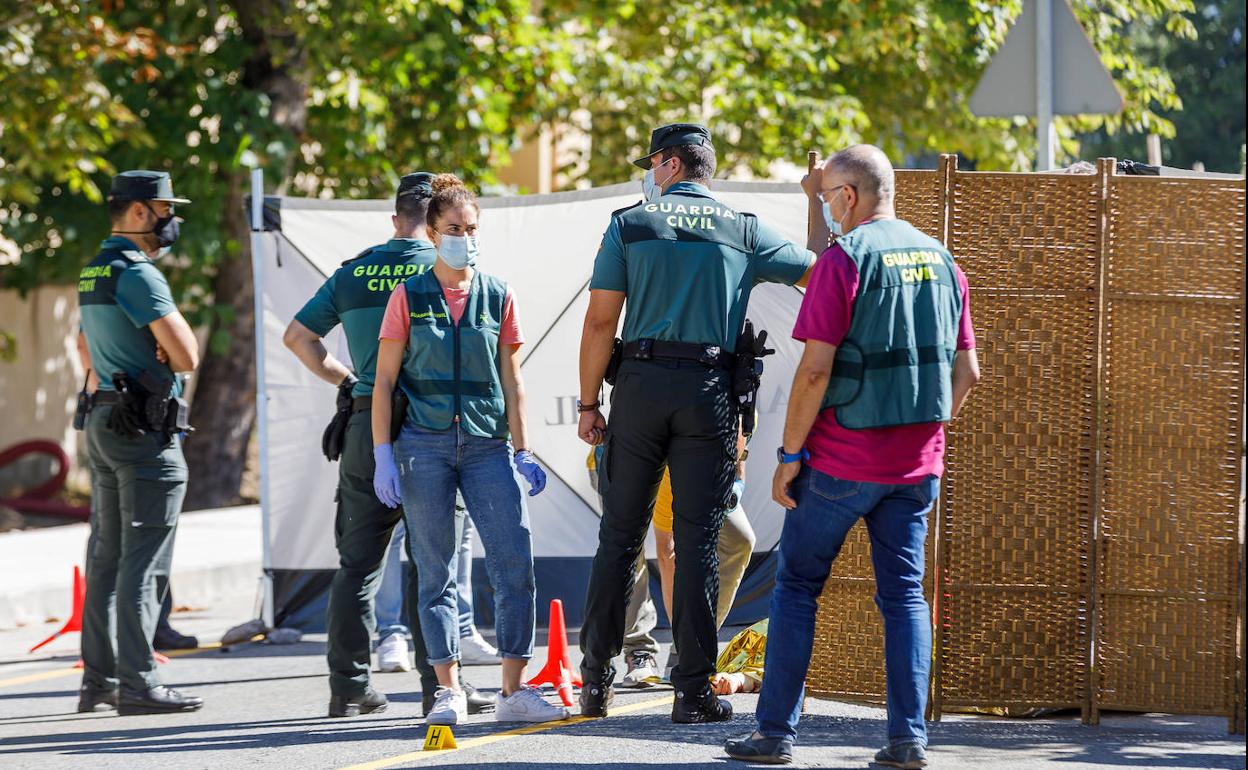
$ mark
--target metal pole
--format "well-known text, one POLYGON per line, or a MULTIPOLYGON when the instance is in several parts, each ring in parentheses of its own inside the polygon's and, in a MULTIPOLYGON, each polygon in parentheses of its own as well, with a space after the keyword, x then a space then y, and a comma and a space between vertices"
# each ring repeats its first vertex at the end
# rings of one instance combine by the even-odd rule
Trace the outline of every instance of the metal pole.
POLYGON ((263 289, 264 285, 264 221, 263 217, 264 195, 263 172, 262 168, 253 168, 251 175, 250 237, 253 275, 254 327, 256 373, 256 402, 258 429, 260 476, 260 502, 262 521, 262 573, 261 580, 263 600, 261 617, 267 627, 272 628, 274 619, 273 585, 269 571, 272 567, 269 517, 269 496, 267 406, 267 394, 265 364, 264 311, 263 289))
POLYGON ((1047 171, 1054 167, 1053 115, 1052 107, 1053 101, 1052 20, 1052 0, 1035 0, 1036 14, 1036 105, 1037 127, 1037 150, 1036 171, 1047 171))

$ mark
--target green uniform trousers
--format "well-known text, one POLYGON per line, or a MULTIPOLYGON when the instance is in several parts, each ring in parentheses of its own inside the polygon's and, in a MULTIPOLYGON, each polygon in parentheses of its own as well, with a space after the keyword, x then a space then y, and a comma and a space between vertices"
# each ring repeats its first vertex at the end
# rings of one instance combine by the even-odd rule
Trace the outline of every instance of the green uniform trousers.
POLYGON ((114 688, 118 683, 134 689, 147 689, 161 684, 155 661, 152 640, 168 580, 177 522, 188 477, 180 440, 149 435, 138 438, 121 438, 106 425, 114 405, 99 405, 90 412, 85 432, 92 476, 90 531, 87 551, 81 651, 84 665, 84 685, 99 688, 114 688), (115 642, 110 618, 115 613, 115 642))
MULTIPOLYGON (((371 409, 354 412, 349 420, 340 461, 335 538, 341 564, 333 579, 327 608, 328 658, 331 691, 334 695, 352 697, 363 695, 370 683, 371 638, 376 627, 373 600, 379 587, 385 558, 394 528, 403 515, 403 508, 390 509, 378 500, 373 487, 374 464, 371 428, 371 409)), ((429 664, 419 622, 408 622, 412 632, 416 666, 425 693, 437 689, 437 676, 429 664)), ((416 619, 418 600, 416 561, 411 557, 410 532, 406 540, 410 569, 405 594, 408 618, 416 619)))

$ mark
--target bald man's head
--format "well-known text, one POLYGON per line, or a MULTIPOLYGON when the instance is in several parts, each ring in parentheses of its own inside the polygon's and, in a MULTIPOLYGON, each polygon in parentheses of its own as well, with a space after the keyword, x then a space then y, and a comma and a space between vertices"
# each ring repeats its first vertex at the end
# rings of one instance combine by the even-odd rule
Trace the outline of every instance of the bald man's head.
POLYGON ((824 168, 825 181, 830 175, 840 179, 841 183, 854 185, 860 196, 874 199, 882 203, 892 203, 895 188, 893 168, 887 156, 876 146, 865 144, 858 144, 837 152, 826 161, 824 168))

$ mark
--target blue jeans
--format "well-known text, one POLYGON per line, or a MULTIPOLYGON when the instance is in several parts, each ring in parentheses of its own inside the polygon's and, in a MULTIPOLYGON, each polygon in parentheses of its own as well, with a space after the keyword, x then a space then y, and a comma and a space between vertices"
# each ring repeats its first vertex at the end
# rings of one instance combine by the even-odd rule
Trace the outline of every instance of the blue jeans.
POLYGON ((770 621, 762 686, 756 714, 762 736, 795 738, 814 637, 816 602, 847 534, 860 518, 866 521, 877 588, 876 601, 884 620, 888 743, 917 742, 926 746, 927 736, 924 720, 932 652, 932 619, 922 588, 927 517, 940 487, 936 476, 914 484, 898 485, 845 481, 804 466, 790 487, 798 506, 786 514, 780 541, 776 584, 770 606, 770 621))
POLYGON ((472 592, 472 544, 474 529, 470 515, 464 517, 462 534, 459 546, 456 580, 459 636, 463 638, 472 634, 475 624, 472 592))
MULTIPOLYGON (((401 560, 402 546, 406 528, 402 520, 396 525, 386 557, 386 564, 375 600, 375 610, 379 642, 398 632, 410 638, 410 630, 403 620, 404 598, 404 581, 401 560)), ((471 635, 474 625, 474 611, 472 603, 472 546, 473 528, 470 518, 465 517, 463 531, 459 548, 457 580, 458 593, 457 597, 460 638, 471 635)))
POLYGON ((406 519, 419 579, 419 620, 431 663, 443 664, 459 660, 459 613, 457 591, 457 576, 465 514, 455 508, 455 492, 460 491, 484 546, 487 573, 494 589, 497 642, 502 658, 529 659, 533 653, 535 625, 535 586, 529 518, 511 460, 511 446, 506 440, 476 437, 456 428, 441 432, 427 431, 406 423, 395 445, 406 519))

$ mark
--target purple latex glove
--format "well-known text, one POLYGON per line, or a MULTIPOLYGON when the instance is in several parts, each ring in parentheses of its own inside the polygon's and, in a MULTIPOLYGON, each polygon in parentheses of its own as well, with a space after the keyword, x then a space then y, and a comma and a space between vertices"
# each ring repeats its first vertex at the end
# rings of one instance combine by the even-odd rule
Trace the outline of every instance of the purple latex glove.
POLYGON ((382 503, 391 508, 398 508, 402 503, 399 481, 399 472, 394 458, 392 444, 387 443, 375 446, 373 450, 375 463, 373 482, 375 494, 382 503))
POLYGON ((531 451, 527 450, 521 450, 514 455, 514 463, 517 470, 526 480, 530 485, 529 495, 534 496, 542 492, 546 485, 546 474, 537 462, 531 451))

